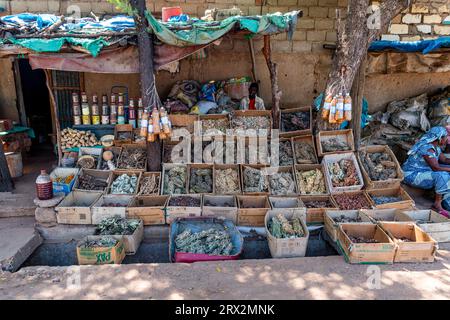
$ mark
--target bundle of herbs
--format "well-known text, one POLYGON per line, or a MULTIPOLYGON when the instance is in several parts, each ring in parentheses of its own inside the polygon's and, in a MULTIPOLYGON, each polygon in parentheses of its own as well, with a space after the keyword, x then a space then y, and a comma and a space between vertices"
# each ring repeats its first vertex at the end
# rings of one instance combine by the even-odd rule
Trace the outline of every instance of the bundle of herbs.
POLYGON ((187 229, 175 237, 175 247, 177 252, 186 252, 199 254, 218 255, 230 255, 233 249, 233 245, 231 241, 231 237, 227 231, 210 228, 211 229, 194 232, 190 229, 187 229))
POLYGON ((305 232, 298 217, 293 217, 290 221, 280 213, 270 219, 268 223, 268 228, 270 233, 276 238, 297 238, 305 236, 305 232))
POLYGON ((96 235, 132 235, 140 225, 140 220, 136 219, 129 219, 123 218, 119 216, 104 218, 98 225, 96 229, 96 235))

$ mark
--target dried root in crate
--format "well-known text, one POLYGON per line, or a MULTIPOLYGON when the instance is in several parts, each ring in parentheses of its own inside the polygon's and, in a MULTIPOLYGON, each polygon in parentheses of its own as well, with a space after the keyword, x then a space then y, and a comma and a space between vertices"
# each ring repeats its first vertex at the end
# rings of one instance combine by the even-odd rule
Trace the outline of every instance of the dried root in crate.
POLYGON ((164 191, 163 189, 164 194, 181 194, 186 193, 186 185, 187 171, 186 167, 178 166, 179 167, 174 167, 170 169, 166 169, 164 175, 164 191))
POLYGON ((364 194, 359 193, 357 194, 347 194, 335 195, 333 196, 335 201, 338 205, 339 209, 344 210, 368 209, 370 209, 370 204, 364 195, 364 194))
POLYGON ((245 167, 243 174, 244 175, 243 179, 244 185, 244 192, 268 192, 268 184, 269 186, 267 175, 263 173, 260 169, 249 167, 245 167))
POLYGON ((84 172, 78 179, 79 183, 78 185, 78 189, 89 190, 93 190, 91 191, 98 190, 104 190, 107 186, 107 179, 105 178, 100 178, 96 177, 84 172))
POLYGON ((326 192, 325 179, 323 174, 321 170, 317 169, 302 171, 297 171, 296 176, 298 184, 299 193, 304 194, 325 194, 326 192))
POLYGON ((290 172, 278 172, 269 176, 271 194, 276 195, 284 195, 295 194, 295 182, 293 176, 290 172))
POLYGON ((357 185, 361 183, 360 179, 359 179, 355 165, 353 161, 349 159, 343 159, 338 162, 328 163, 327 168, 330 175, 333 187, 343 187, 357 185))
POLYGON ((149 195, 158 194, 159 192, 159 175, 155 174, 154 174, 147 176, 143 176, 141 179, 139 191, 138 195, 149 195))
POLYGON ((294 141, 294 149, 296 161, 298 164, 311 163, 316 163, 317 161, 314 148, 308 143, 303 142, 299 141, 294 141))
POLYGON ((215 192, 218 194, 237 193, 240 191, 239 182, 239 174, 237 169, 227 168, 229 169, 220 169, 216 170, 215 175, 215 192))
POLYGON ((280 141, 279 144, 279 165, 282 166, 287 166, 292 165, 294 161, 293 158, 293 153, 292 146, 290 141, 280 141))
POLYGON ((130 175, 126 174, 121 174, 123 175, 118 176, 113 182, 111 186, 111 193, 114 194, 131 194, 135 193, 137 186, 138 177, 134 174, 130 175))
POLYGON ((124 148, 120 157, 119 163, 118 164, 118 168, 121 169, 145 169, 147 160, 147 153, 146 149, 140 148, 124 148))
POLYGON ((269 232, 276 238, 297 238, 305 236, 305 232, 298 217, 293 217, 290 221, 285 218, 281 213, 280 213, 270 219, 268 225, 269 232))
POLYGON ((281 113, 281 128, 282 132, 288 132, 301 130, 305 130, 310 128, 310 114, 309 110, 304 112, 295 112, 281 113))
POLYGON ((340 139, 336 137, 331 137, 333 138, 324 139, 321 143, 323 152, 327 152, 346 151, 351 150, 351 148, 347 142, 346 140, 340 139))
POLYGON ((373 153, 369 153, 364 151, 360 151, 359 154, 363 165, 369 176, 371 180, 380 181, 397 178, 397 174, 396 165, 395 161, 391 158, 389 154, 377 152, 373 153))
POLYGON ((190 181, 189 183, 190 187, 190 193, 212 193, 213 189, 212 169, 208 168, 191 168, 190 181))
POLYGON ((230 255, 233 249, 233 246, 230 235, 226 231, 210 228, 212 229, 204 230, 195 233, 191 230, 187 229, 175 237, 175 247, 177 252, 186 252, 199 254, 220 255, 230 255))
POLYGON ((63 150, 76 147, 89 147, 94 146, 99 144, 99 143, 95 135, 89 131, 82 131, 70 128, 66 128, 61 131, 61 149, 63 150))

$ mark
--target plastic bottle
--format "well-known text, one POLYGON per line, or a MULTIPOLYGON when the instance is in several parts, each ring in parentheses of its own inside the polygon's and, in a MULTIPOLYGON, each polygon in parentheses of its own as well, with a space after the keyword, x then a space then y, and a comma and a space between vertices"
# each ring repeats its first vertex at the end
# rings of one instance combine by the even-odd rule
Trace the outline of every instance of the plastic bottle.
POLYGON ((53 190, 52 181, 50 177, 46 172, 46 170, 41 170, 40 174, 37 178, 35 184, 36 182, 36 188, 37 196, 39 200, 48 200, 53 198, 53 190))
POLYGON ((117 112, 116 97, 115 95, 111 95, 110 113, 110 124, 114 125, 117 124, 117 112))
POLYGON ((149 122, 149 112, 146 110, 144 110, 142 117, 140 121, 140 136, 145 137, 147 137, 149 122))
POLYGON ((344 100, 344 116, 345 120, 350 121, 352 120, 352 101, 351 97, 349 93, 347 93, 344 100))
POLYGON ((103 125, 107 125, 110 123, 109 108, 108 103, 108 99, 106 95, 103 95, 102 98, 102 115, 101 122, 103 125))
POLYGON ((324 120, 328 120, 329 116, 332 99, 332 95, 330 94, 328 94, 325 99, 322 111, 322 119, 324 120))
POLYGON ((169 118, 166 111, 164 107, 161 107, 160 110, 160 114, 162 127, 162 131, 167 135, 168 134, 170 134, 169 118))
POLYGON ((342 93, 339 93, 337 98, 336 109, 336 113, 335 118, 337 123, 339 123, 343 122, 344 118, 344 95, 343 97, 342 93))
POLYGON ((336 121, 335 117, 336 111, 337 97, 335 96, 332 100, 330 108, 329 118, 328 122, 331 124, 336 123, 336 121))
POLYGON ((129 104, 129 118, 128 123, 132 125, 134 129, 137 125, 136 118, 136 111, 133 99, 130 99, 129 104))
POLYGON ((153 130, 155 134, 159 134, 161 132, 160 121, 160 117, 159 112, 156 106, 153 109, 152 113, 152 117, 153 121, 152 120, 153 126, 153 130))
POLYGON ((151 116, 149 120, 148 119, 147 134, 147 141, 150 142, 154 142, 156 138, 155 135, 154 130, 153 119, 151 116))

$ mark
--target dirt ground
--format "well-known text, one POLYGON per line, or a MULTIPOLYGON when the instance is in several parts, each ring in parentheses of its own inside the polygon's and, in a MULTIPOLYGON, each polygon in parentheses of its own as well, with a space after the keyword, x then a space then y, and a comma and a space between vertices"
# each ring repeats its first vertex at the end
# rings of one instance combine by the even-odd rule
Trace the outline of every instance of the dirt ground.
POLYGON ((186 264, 143 264, 92 266, 50 267, 32 267, 24 268, 15 273, 4 273, 0 275, 0 299, 190 299, 450 299, 450 251, 450 245, 446 245, 445 250, 439 250, 435 263, 380 265, 381 266, 354 265, 346 264, 341 256, 283 259, 249 260, 186 264))

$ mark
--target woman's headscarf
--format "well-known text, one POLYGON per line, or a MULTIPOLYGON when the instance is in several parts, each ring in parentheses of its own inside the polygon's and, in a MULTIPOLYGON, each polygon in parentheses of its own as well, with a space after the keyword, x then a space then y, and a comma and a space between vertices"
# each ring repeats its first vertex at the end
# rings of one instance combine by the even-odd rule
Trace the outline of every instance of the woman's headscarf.
POLYGON ((439 140, 443 137, 448 135, 447 134, 447 129, 441 126, 437 126, 432 128, 420 138, 418 142, 408 151, 408 155, 414 154, 418 152, 422 147, 434 141, 439 140))

